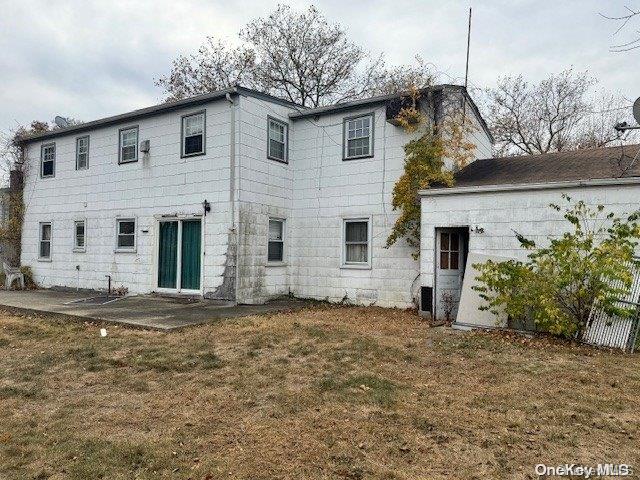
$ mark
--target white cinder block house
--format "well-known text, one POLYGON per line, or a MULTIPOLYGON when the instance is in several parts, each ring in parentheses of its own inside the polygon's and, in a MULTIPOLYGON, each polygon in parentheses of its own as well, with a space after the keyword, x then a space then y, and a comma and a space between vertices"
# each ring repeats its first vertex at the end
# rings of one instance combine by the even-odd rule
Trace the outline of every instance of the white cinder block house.
MULTIPOLYGON (((244 303, 260 303, 279 295, 404 307, 413 305, 419 290, 419 265, 403 241, 388 249, 383 247, 397 216, 391 209, 391 192, 403 169, 404 151, 409 136, 391 123, 400 100, 394 95, 310 110, 242 87, 233 88, 78 125, 31 137, 25 141, 27 161, 24 194, 26 208, 21 263, 32 267, 36 282, 46 287, 56 286, 104 289, 110 276, 113 285, 126 287, 130 293, 183 293, 244 303)), ((479 127, 473 138, 477 157, 491 156, 491 135, 464 88, 444 85, 430 89, 421 106, 435 123, 439 121, 446 101, 465 102, 479 127)))
MULTIPOLYGON (((465 271, 466 257, 469 252, 493 256, 526 259, 526 252, 521 248, 515 236, 517 232, 542 244, 551 236, 560 235, 569 229, 561 213, 549 208, 549 203, 563 205, 562 194, 566 194, 575 200, 582 200, 592 207, 601 204, 621 217, 640 209, 640 144, 634 146, 602 148, 533 156, 498 158, 474 161, 456 174, 456 185, 451 188, 437 188, 421 191, 421 244, 420 261, 421 309, 439 318, 443 317, 447 306, 443 305, 444 295, 448 293, 455 303, 451 318, 456 318, 456 310, 465 271)), ((457 318, 456 323, 474 323, 474 318, 463 319, 457 318)))

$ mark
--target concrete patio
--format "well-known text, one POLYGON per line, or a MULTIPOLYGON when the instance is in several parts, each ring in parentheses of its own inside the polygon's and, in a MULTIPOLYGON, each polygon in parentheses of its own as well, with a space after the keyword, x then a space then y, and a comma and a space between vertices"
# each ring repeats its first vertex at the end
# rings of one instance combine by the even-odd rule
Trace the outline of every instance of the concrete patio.
POLYGON ((222 319, 281 312, 301 309, 308 305, 305 301, 286 298, 272 301, 262 305, 234 305, 230 303, 210 300, 174 297, 165 297, 149 295, 123 297, 103 304, 96 304, 85 300, 97 297, 105 297, 105 293, 91 292, 69 292, 50 290, 34 290, 30 291, 0 291, 0 307, 11 310, 65 316, 71 319, 98 322, 110 322, 135 327, 167 331, 222 319))

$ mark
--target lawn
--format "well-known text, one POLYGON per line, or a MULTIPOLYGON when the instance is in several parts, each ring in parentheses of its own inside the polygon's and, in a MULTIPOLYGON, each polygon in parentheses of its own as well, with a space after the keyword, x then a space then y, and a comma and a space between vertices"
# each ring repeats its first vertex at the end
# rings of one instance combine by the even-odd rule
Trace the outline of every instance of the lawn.
POLYGON ((640 357, 515 336, 430 329, 413 312, 373 308, 319 307, 292 313, 230 320, 169 334, 110 327, 106 339, 99 336, 99 326, 0 313, 0 478, 107 479, 344 479, 534 478, 535 464, 625 462, 640 467, 640 357))

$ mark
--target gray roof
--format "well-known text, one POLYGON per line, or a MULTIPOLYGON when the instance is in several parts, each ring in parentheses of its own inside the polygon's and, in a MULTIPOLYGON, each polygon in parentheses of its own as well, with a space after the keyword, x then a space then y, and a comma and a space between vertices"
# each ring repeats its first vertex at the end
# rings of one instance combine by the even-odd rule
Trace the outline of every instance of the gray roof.
POLYGON ((29 136, 23 139, 25 143, 44 140, 71 134, 79 133, 102 127, 115 125, 176 110, 187 107, 197 106, 226 97, 227 94, 232 95, 236 95, 241 94, 263 99, 286 106, 296 108, 304 108, 294 103, 260 92, 240 86, 234 86, 217 91, 205 94, 199 95, 176 101, 168 102, 137 110, 84 123, 29 136))
MULTIPOLYGON (((346 102, 320 107, 303 109, 297 112, 289 115, 291 119, 296 119, 305 118, 346 111, 373 105, 383 104, 390 100, 401 97, 403 93, 394 93, 374 97, 346 102)), ((457 90, 463 93, 477 117, 482 127, 493 143, 493 137, 479 109, 464 86, 448 84, 441 84, 426 88, 422 91, 441 91, 446 89, 457 90)))
MULTIPOLYGON (((200 105, 223 98, 227 95, 236 95, 240 94, 262 99, 293 108, 298 112, 288 115, 293 120, 308 117, 351 110, 365 106, 383 104, 392 99, 401 97, 400 93, 379 96, 315 108, 307 108, 292 102, 248 88, 237 85, 221 90, 176 101, 168 102, 137 110, 84 123, 29 136, 22 139, 26 143, 50 139, 71 134, 77 134, 101 127, 117 125, 147 117, 180 109, 200 105)), ((489 130, 477 107, 464 87, 455 85, 438 85, 430 88, 435 91, 447 88, 458 89, 464 93, 475 112, 485 132, 492 138, 489 130)))
POLYGON ((514 184, 526 184, 615 178, 640 176, 640 144, 623 146, 596 148, 536 155, 529 155, 476 160, 455 174, 455 187, 465 187, 514 184))

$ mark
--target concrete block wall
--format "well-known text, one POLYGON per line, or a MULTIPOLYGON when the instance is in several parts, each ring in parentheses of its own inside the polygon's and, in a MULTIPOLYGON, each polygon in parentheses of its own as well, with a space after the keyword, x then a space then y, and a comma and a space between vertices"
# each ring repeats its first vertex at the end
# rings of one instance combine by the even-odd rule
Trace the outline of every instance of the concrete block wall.
POLYGON ((592 207, 603 204, 607 212, 612 211, 621 217, 634 211, 638 208, 637 200, 640 196, 640 185, 612 185, 608 186, 576 187, 559 189, 477 193, 425 196, 421 200, 422 217, 421 228, 421 253, 420 258, 421 286, 434 286, 435 229, 439 227, 470 227, 469 250, 473 252, 526 259, 527 252, 520 247, 513 230, 533 240, 538 244, 546 244, 550 236, 559 236, 570 229, 570 225, 562 216, 562 212, 558 212, 550 208, 548 204, 569 205, 562 197, 562 193, 566 193, 575 201, 582 200, 592 207))
POLYGON ((106 275, 112 275, 114 286, 125 285, 132 293, 144 293, 154 290, 156 283, 156 216, 177 214, 186 215, 203 215, 202 201, 206 199, 212 204, 212 212, 203 220, 204 235, 203 284, 205 292, 214 291, 222 282, 230 221, 229 184, 230 113, 227 102, 214 102, 207 105, 164 114, 90 131, 89 169, 76 171, 75 166, 75 141, 78 134, 55 138, 56 150, 55 178, 39 177, 41 142, 31 143, 28 148, 28 169, 24 193, 26 210, 23 234, 22 264, 31 266, 37 282, 44 287, 58 286, 106 289, 106 275), (180 130, 181 115, 202 110, 206 108, 206 155, 180 159, 180 130), (118 165, 118 129, 130 125, 139 125, 139 140, 150 139, 151 149, 146 157, 140 151, 139 162, 118 165), (115 252, 117 217, 135 217, 137 221, 137 249, 132 253, 115 252), (38 258, 39 222, 52 222, 52 252, 50 262, 38 258), (73 251, 73 221, 86 219, 86 251, 80 254, 73 251))
POLYGON ((26 216, 23 237, 22 264, 31 266, 37 282, 44 286, 105 288, 105 275, 111 275, 115 286, 124 285, 133 293, 148 293, 156 289, 158 220, 162 215, 203 215, 202 200, 211 202, 211 212, 204 218, 203 295, 215 298, 230 297, 241 303, 261 303, 272 297, 291 293, 300 297, 395 307, 410 307, 417 293, 419 266, 403 239, 387 250, 385 242, 399 214, 391 210, 392 190, 404 167, 404 146, 410 137, 401 129, 386 122, 384 105, 294 120, 288 118, 295 109, 248 95, 239 95, 232 108, 225 99, 207 103, 206 155, 180 159, 180 116, 203 109, 195 107, 90 131, 89 170, 75 171, 75 135, 56 138, 56 177, 39 179, 40 143, 31 144, 28 151, 29 167, 25 189, 26 216), (368 218, 371 222, 371 269, 346 268, 342 265, 343 245, 342 233, 344 218, 368 218), (342 161, 343 121, 345 117, 374 112, 374 150, 371 158, 342 161), (134 164, 118 165, 118 129, 130 125, 139 125, 139 139, 151 141, 151 153, 134 164), (268 115, 289 123, 289 161, 287 165, 267 158, 267 120, 268 115), (276 265, 267 263, 268 218, 285 219, 284 262, 276 265), (132 253, 115 252, 117 217, 137 218, 137 250, 132 253), (39 221, 53 223, 52 261, 38 260, 39 221), (80 219, 86 220, 86 253, 73 253, 73 224, 80 219), (235 159, 235 169, 230 168, 232 147, 235 159))
POLYGON ((418 263, 411 257, 412 251, 402 240, 387 250, 384 245, 398 215, 391 208, 391 194, 395 183, 403 171, 404 159, 403 147, 409 138, 401 129, 386 122, 384 106, 299 120, 294 123, 295 141, 291 147, 291 157, 296 166, 293 196, 294 214, 290 228, 291 248, 291 277, 292 291, 296 296, 373 305, 407 307, 413 304, 412 284, 418 274, 418 263), (355 269, 342 267, 342 240, 343 218, 364 218, 372 220, 372 260, 370 269, 355 269), (372 158, 342 161, 343 118, 373 112, 374 116, 374 153, 372 158))
POLYGON ((267 133, 268 117, 272 117, 289 124, 289 148, 294 143, 293 126, 288 117, 294 109, 249 96, 241 96, 239 103, 239 191, 238 196, 239 218, 238 271, 237 299, 238 303, 263 303, 270 298, 282 295, 287 295, 290 291, 290 258, 291 242, 289 233, 292 217, 292 197, 294 174, 297 162, 290 157, 288 164, 267 158, 267 133), (269 218, 285 219, 284 246, 284 262, 276 264, 267 262, 268 234, 269 218))

